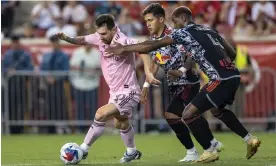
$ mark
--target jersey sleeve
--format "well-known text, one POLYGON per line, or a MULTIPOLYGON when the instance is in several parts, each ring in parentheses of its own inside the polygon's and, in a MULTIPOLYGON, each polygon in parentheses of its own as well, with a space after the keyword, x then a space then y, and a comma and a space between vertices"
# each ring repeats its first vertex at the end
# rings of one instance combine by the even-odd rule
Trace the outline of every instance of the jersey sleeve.
POLYGON ((175 44, 179 44, 186 45, 190 44, 192 41, 191 37, 190 36, 186 30, 182 29, 177 29, 179 30, 176 30, 172 33, 168 35, 169 37, 173 39, 175 44))
POLYGON ((89 35, 84 36, 84 38, 85 42, 86 42, 93 45, 99 45, 99 40, 100 42, 99 35, 98 33, 94 33, 89 35))

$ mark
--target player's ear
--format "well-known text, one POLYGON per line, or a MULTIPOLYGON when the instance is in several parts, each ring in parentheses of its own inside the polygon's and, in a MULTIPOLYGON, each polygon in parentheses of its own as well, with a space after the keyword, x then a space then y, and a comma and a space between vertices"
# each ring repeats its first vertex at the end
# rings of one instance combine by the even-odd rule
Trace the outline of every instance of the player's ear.
POLYGON ((115 34, 117 30, 117 26, 114 26, 111 30, 111 32, 115 34))
POLYGON ((185 23, 187 20, 187 19, 183 13, 180 17, 185 23))
POLYGON ((165 20, 165 18, 163 17, 159 17, 159 20, 162 24, 165 20))

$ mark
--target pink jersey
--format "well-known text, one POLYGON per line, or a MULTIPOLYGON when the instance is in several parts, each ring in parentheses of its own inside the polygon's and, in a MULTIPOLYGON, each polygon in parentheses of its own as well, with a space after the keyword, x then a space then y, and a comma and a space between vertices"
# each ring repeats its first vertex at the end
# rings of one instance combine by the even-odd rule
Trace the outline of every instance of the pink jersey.
POLYGON ((137 43, 138 41, 134 39, 129 38, 126 36, 117 28, 117 33, 115 34, 113 39, 110 45, 103 43, 100 38, 100 34, 96 33, 85 36, 85 41, 91 44, 96 45, 98 46, 101 53, 102 53, 101 62, 101 66, 104 77, 110 89, 110 93, 126 92, 135 91, 140 94, 141 90, 136 76, 135 67, 136 69, 135 62, 135 53, 126 53, 126 55, 122 57, 115 56, 109 57, 107 57, 104 50, 113 45, 114 45, 114 42, 119 43, 123 45, 127 45, 137 43))

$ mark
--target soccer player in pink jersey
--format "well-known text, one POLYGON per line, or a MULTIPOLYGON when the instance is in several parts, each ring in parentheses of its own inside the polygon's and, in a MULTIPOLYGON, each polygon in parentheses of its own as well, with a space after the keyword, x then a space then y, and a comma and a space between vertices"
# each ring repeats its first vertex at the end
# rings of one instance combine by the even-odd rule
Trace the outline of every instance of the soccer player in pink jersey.
MULTIPOLYGON (((120 161, 122 164, 133 160, 140 159, 141 155, 141 152, 137 150, 134 141, 134 131, 129 119, 132 114, 132 110, 139 103, 141 91, 135 72, 135 54, 131 52, 126 53, 125 56, 113 56, 111 57, 105 54, 105 49, 111 46, 118 44, 125 45, 134 44, 138 42, 134 39, 129 38, 123 34, 115 24, 113 16, 108 14, 102 14, 95 21, 95 25, 97 29, 97 32, 86 36, 81 36, 73 38, 67 36, 63 33, 55 34, 60 39, 76 45, 84 45, 88 44, 97 45, 102 54, 101 61, 101 66, 104 77, 110 89, 110 98, 108 103, 97 110, 94 121, 89 130, 83 142, 80 146, 84 153, 84 160, 87 156, 89 147, 103 134, 105 127, 105 122, 111 118, 114 118, 114 124, 116 128, 120 129, 121 136, 127 149, 120 161)), ((156 84, 160 84, 149 71, 150 62, 146 55, 140 55, 144 63, 147 79, 151 80, 156 84)))

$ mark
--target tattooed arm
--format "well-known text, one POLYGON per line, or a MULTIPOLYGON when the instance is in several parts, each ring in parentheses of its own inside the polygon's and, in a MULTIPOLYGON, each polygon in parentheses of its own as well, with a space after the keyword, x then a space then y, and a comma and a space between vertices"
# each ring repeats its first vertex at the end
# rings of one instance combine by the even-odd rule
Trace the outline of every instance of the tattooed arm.
POLYGON ((69 43, 77 45, 85 45, 89 44, 89 43, 85 41, 85 37, 83 36, 74 37, 70 37, 66 35, 63 33, 58 33, 54 35, 61 40, 63 40, 69 43))

